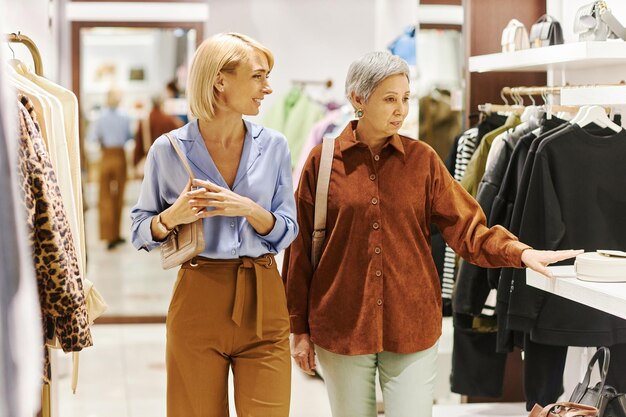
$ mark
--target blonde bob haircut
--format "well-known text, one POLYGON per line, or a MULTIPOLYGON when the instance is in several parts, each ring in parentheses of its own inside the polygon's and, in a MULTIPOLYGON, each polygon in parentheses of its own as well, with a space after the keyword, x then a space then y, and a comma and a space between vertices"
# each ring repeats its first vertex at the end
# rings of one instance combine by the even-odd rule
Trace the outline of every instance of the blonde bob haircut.
POLYGON ((270 71, 273 67, 274 61, 272 53, 257 41, 245 35, 237 33, 219 33, 203 41, 194 54, 189 75, 187 93, 191 114, 198 119, 210 121, 215 117, 217 98, 217 90, 215 86, 215 82, 220 72, 233 73, 239 65, 247 59, 252 48, 264 54, 267 58, 270 71))

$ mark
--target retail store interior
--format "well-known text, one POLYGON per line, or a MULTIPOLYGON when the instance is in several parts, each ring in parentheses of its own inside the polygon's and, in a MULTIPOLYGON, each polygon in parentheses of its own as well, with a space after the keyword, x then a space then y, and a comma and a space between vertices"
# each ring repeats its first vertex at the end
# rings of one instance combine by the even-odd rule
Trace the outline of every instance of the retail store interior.
MULTIPOLYGON (((0 59, 6 63, 0 71, 0 131, 18 130, 14 110, 5 110, 18 93, 36 90, 15 79, 42 77, 77 101, 57 101, 66 114, 43 128, 55 133, 61 128, 67 137, 52 153, 53 167, 65 146, 70 167, 58 174, 59 182, 67 181, 75 223, 69 222, 80 237, 76 251, 82 274, 107 306, 89 327, 94 344, 78 353, 49 347, 50 369, 45 383, 34 367, 43 366, 43 360, 20 364, 38 345, 31 346, 12 359, 11 352, 27 338, 9 297, 0 297, 0 417, 166 417, 166 320, 178 269, 163 270, 159 250, 138 251, 132 243, 131 212, 141 193, 144 156, 156 137, 149 137, 151 114, 156 109, 176 128, 191 121, 186 90, 194 51, 204 39, 221 32, 238 32, 254 37, 273 52, 275 61, 269 80, 273 92, 263 100, 259 114, 245 119, 285 133, 291 150, 294 188, 311 151, 328 133, 336 136, 355 114, 343 91, 350 62, 371 51, 386 50, 405 59, 410 69, 408 114, 399 133, 432 146, 451 174, 480 204, 490 225, 504 225, 536 249, 626 250, 625 198, 626 175, 617 143, 612 156, 605 135, 621 136, 626 104, 626 1, 573 0, 143 0, 0 0, 0 59), (119 235, 104 238, 101 230, 109 209, 101 203, 103 152, 95 126, 106 110, 112 89, 120 93, 118 108, 126 115, 131 130, 123 144, 126 180, 114 190, 122 190, 119 235), (525 152, 545 156, 544 177, 536 167, 526 180, 528 208, 515 227, 515 202, 505 200, 512 191, 514 200, 520 182, 505 193, 506 178, 522 177, 523 160, 516 172, 482 146, 480 134, 513 160, 518 146, 531 133, 525 152), (583 133, 580 147, 530 147, 531 140, 542 135, 559 138, 560 124, 594 125, 583 133), (485 153, 479 176, 471 186, 464 174, 478 149, 485 153), (296 107, 307 111, 291 122, 287 112, 296 107), (509 223, 491 220, 499 210, 509 223), (598 112, 583 114, 583 106, 593 107, 598 112), (566 168, 558 156, 575 162, 566 168), (594 190, 594 194, 577 194, 580 189, 594 190), (499 179, 488 177, 500 168, 499 179), (606 179, 589 186, 594 177, 606 179), (31 374, 10 380, 20 372, 31 374)), ((612 352, 609 382, 619 393, 626 390, 626 283, 578 280, 572 266, 558 266, 553 280, 518 269, 503 290, 505 270, 494 279, 491 272, 459 260, 437 229, 432 227, 432 252, 440 279, 443 315, 432 408, 433 417, 525 417, 536 398, 553 402, 570 400, 598 346, 608 346, 612 352), (525 290, 543 310, 527 316, 506 310, 517 303, 501 295, 525 290), (533 327, 550 314, 572 320, 555 329, 533 327)), ((291 417, 332 417, 323 375, 308 376, 292 362, 291 417)), ((16 258, 30 291, 37 289, 32 259, 16 258)), ((0 272, 2 291, 22 285, 18 278, 8 283, 8 269, 0 272)), ((380 385, 376 387, 378 415, 386 415, 380 385)), ((230 416, 236 416, 232 375, 229 390, 230 416)), ((2 244, 2 263, 18 253, 2 244)), ((601 380, 595 366, 591 380, 601 380)), ((283 252, 276 257, 281 272, 283 252)))

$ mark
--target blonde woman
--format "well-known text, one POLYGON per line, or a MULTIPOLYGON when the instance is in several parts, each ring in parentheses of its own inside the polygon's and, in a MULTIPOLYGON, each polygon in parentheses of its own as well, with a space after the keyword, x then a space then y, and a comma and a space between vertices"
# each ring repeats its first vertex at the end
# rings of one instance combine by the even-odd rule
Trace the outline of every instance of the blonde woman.
POLYGON ((167 318, 167 416, 172 417, 223 417, 228 415, 228 374, 230 368, 234 374, 235 404, 238 416, 288 416, 290 396, 289 324, 284 288, 274 261, 274 254, 288 246, 297 235, 290 160, 286 139, 279 133, 241 119, 243 115, 256 115, 264 97, 272 92, 267 79, 274 63, 271 52, 255 40, 237 33, 218 34, 204 41, 196 52, 190 70, 188 96, 192 115, 197 119, 171 132, 188 161, 196 177, 191 185, 180 160, 166 137, 160 137, 149 150, 139 202, 132 210, 133 244, 139 249, 152 250, 177 226, 204 218, 205 249, 194 261, 183 264, 179 272, 167 318))

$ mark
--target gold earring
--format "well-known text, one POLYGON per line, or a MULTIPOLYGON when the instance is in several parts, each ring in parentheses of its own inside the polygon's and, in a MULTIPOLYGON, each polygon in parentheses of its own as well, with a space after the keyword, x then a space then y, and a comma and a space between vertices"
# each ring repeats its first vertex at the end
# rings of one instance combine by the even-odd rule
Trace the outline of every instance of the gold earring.
POLYGON ((360 109, 356 111, 356 117, 359 118, 363 117, 363 113, 364 114, 362 109, 360 109))

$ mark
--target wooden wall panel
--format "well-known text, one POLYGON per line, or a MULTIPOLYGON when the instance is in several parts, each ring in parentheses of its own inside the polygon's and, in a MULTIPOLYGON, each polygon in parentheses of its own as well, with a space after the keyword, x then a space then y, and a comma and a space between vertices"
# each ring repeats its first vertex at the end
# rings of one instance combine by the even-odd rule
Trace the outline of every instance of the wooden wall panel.
MULTIPOLYGON (((514 18, 520 20, 529 31, 531 26, 540 16, 546 13, 546 0, 463 0, 464 14, 464 20, 463 29, 466 57, 501 52, 501 47, 500 43, 502 31, 510 20, 514 18)), ((500 92, 504 86, 519 86, 546 85, 547 79, 545 72, 514 72, 472 73, 466 72, 466 107, 468 115, 476 113, 478 104, 490 102, 495 103, 501 103, 500 92)), ((523 393, 523 368, 519 350, 508 354, 503 391, 503 397, 496 399, 468 397, 467 402, 478 402, 493 401, 510 402, 525 401, 523 393)), ((470 120, 468 125, 476 122, 476 120, 470 120)))
MULTIPOLYGON (((466 57, 501 52, 500 42, 502 31, 510 20, 514 18, 520 20, 529 30, 533 23, 546 12, 545 0, 463 0, 464 14, 464 24, 463 28, 466 53, 466 57)), ((479 104, 490 102, 495 103, 501 103, 500 90, 506 86, 519 86, 546 85, 547 79, 545 72, 524 72, 472 73, 466 72, 466 103, 469 114, 475 113, 479 104)))

